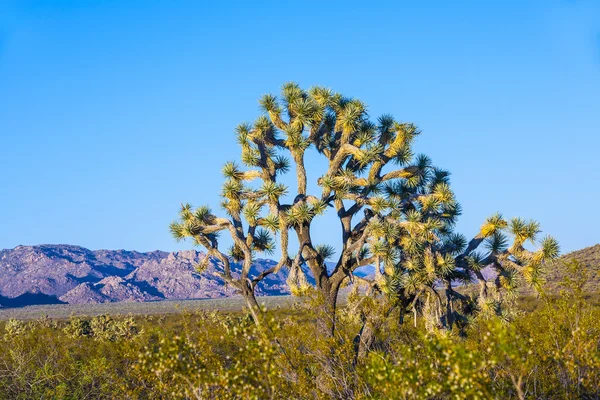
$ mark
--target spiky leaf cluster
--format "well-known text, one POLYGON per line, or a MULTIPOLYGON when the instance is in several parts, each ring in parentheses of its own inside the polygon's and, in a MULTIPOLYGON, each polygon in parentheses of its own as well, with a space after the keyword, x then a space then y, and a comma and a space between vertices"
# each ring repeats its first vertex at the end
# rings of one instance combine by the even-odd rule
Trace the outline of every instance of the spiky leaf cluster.
POLYGON ((437 295, 438 288, 445 285, 448 302, 459 295, 452 289, 452 282, 482 279, 481 270, 489 265, 498 272, 497 289, 512 292, 519 277, 536 287, 541 283, 540 265, 558 255, 558 245, 551 237, 540 241, 541 249, 533 252, 526 249, 528 243, 537 243, 539 224, 519 219, 507 221, 500 215, 491 216, 482 226, 478 235, 470 241, 453 230, 461 209, 451 188, 448 171, 434 166, 431 159, 425 155, 414 155, 413 144, 420 131, 414 124, 400 121, 387 114, 373 121, 364 103, 319 86, 305 90, 295 83, 285 83, 279 96, 266 94, 259 101, 262 113, 253 123, 240 124, 236 129, 241 165, 231 161, 223 167, 224 182, 221 205, 229 217, 218 218, 205 208, 193 210, 188 205, 182 208, 179 221, 170 226, 177 239, 188 237, 209 249, 209 254, 227 265, 229 257, 218 249, 217 234, 226 229, 234 241, 229 256, 245 264, 241 278, 225 277, 242 289, 251 281, 253 286, 270 273, 278 272, 284 266, 288 267, 288 282, 294 292, 303 292, 309 284, 304 273, 309 270, 317 278, 316 286, 329 298, 336 298, 334 291, 362 265, 375 265, 375 278, 370 284, 396 301, 415 305, 421 292, 437 295), (324 263, 333 256, 333 248, 313 244, 311 232, 314 219, 326 213, 331 208, 340 220, 342 245, 338 252, 333 270, 324 263), (254 277, 249 277, 250 265, 256 252, 274 252, 276 245, 277 234, 281 258, 275 267, 254 277), (317 173, 317 192, 309 193, 305 157, 308 151, 315 151, 324 162, 325 168, 317 173), (285 186, 280 178, 287 173, 295 174, 295 188, 285 186), (296 234, 298 249, 289 249, 289 232, 296 234))

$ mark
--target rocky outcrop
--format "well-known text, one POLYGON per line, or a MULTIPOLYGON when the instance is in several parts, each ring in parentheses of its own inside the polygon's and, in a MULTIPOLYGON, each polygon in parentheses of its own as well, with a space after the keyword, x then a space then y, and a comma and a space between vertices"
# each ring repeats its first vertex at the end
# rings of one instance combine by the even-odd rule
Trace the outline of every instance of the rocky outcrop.
POLYGON ((118 276, 111 276, 101 280, 97 283, 83 283, 77 286, 59 298, 62 302, 75 304, 97 303, 117 301, 139 302, 144 301, 160 300, 162 298, 150 294, 141 290, 138 286, 118 276))
MULTIPOLYGON (((20 246, 0 251, 0 306, 19 306, 32 304, 65 303, 79 304, 124 301, 149 301, 167 299, 214 298, 234 295, 235 291, 216 274, 222 267, 218 262, 211 262, 207 270, 199 274, 194 267, 205 257, 204 253, 191 250, 170 253, 159 251, 145 253, 121 250, 89 250, 78 246, 64 245, 40 245, 36 246, 20 246)), ((268 276, 257 288, 257 295, 279 295, 289 293, 284 273, 268 276)), ((275 261, 258 259, 252 267, 251 276, 273 265, 275 261)), ((234 264, 234 271, 239 270, 239 265, 234 264)))

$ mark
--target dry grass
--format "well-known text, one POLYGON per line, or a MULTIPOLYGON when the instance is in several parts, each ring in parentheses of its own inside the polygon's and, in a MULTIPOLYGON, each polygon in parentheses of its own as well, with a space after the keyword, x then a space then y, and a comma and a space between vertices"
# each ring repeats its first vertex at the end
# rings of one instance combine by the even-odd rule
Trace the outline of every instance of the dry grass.
MULTIPOLYGON (((242 297, 232 297, 230 298, 191 300, 170 300, 154 302, 128 302, 93 304, 76 305, 72 304, 26 306, 27 307, 0 309, 0 320, 18 319, 25 320, 32 320, 47 316, 54 319, 64 319, 73 316, 93 316, 105 314, 116 315, 143 315, 176 314, 186 310, 191 311, 211 311, 216 310, 228 312, 239 312, 243 310, 246 304, 242 297)), ((259 303, 268 309, 285 308, 291 307, 298 299, 291 296, 270 296, 258 298, 259 303)))

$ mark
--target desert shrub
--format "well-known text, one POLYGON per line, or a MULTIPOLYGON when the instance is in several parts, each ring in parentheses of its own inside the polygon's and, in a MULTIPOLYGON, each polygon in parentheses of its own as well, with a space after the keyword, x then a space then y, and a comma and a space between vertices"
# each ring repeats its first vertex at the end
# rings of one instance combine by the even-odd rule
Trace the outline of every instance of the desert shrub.
POLYGON ((24 399, 41 398, 64 399, 99 398, 119 398, 120 388, 136 387, 140 383, 131 384, 133 376, 127 372, 138 349, 134 343, 118 342, 90 342, 90 338, 84 335, 73 337, 59 329, 49 328, 31 324, 28 330, 17 336, 12 336, 0 344, 0 399, 24 399))
POLYGON ((7 337, 11 337, 23 334, 27 329, 27 324, 24 322, 19 320, 13 319, 11 319, 6 322, 4 329, 5 329, 5 333, 7 337))
POLYGON ((139 333, 137 324, 133 318, 131 317, 119 319, 114 319, 107 315, 99 315, 91 319, 89 324, 90 326, 92 336, 97 339, 113 341, 121 339, 130 339, 139 333))
POLYGON ((362 360, 354 360, 354 339, 360 322, 341 313, 334 338, 323 338, 318 334, 316 308, 309 300, 288 310, 275 310, 276 318, 267 318, 262 330, 257 329, 247 314, 216 312, 202 312, 156 317, 129 318, 106 316, 75 318, 61 322, 6 322, 0 346, 0 399, 56 398, 61 399, 97 398, 144 399, 256 399, 369 399, 449 399, 500 399, 513 398, 550 399, 559 398, 592 399, 600 397, 600 308, 590 305, 578 291, 577 284, 571 283, 560 298, 544 298, 536 311, 516 313, 509 321, 493 315, 474 319, 462 332, 428 331, 424 319, 398 324, 398 314, 393 314, 380 327, 371 353, 362 360))
POLYGON ((57 321, 51 318, 50 318, 46 315, 45 315, 32 322, 40 327, 57 329, 59 325, 57 321))
POLYGON ((361 376, 368 384, 369 390, 360 397, 385 399, 392 398, 401 398, 422 399, 429 398, 444 399, 448 398, 463 399, 487 399, 492 397, 492 380, 487 371, 489 364, 484 358, 477 354, 469 352, 463 345, 452 338, 442 335, 419 337, 415 343, 398 345, 392 353, 372 352, 361 369, 361 376))
POLYGON ((166 337, 146 347, 140 358, 137 373, 145 377, 152 386, 169 398, 242 398, 246 399, 279 398, 284 387, 278 387, 277 383, 281 383, 281 371, 278 367, 281 355, 267 337, 260 333, 248 318, 226 318, 218 321, 212 320, 210 315, 201 316, 201 323, 204 328, 188 331, 182 336, 166 337))
POLYGON ((63 330, 65 334, 71 338, 76 338, 80 337, 91 336, 92 331, 89 320, 81 318, 71 318, 67 326, 63 330))
POLYGON ((63 330, 70 338, 87 337, 92 337, 99 340, 115 341, 121 339, 129 339, 135 336, 139 333, 138 325, 132 317, 115 319, 107 315, 99 315, 90 319, 80 318, 71 318, 68 324, 63 330))

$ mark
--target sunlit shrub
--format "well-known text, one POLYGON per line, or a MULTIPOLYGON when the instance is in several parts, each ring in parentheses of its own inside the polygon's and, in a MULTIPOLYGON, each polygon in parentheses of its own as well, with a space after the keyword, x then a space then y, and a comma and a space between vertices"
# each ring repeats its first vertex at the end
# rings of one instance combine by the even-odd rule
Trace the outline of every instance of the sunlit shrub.
POLYGON ((4 329, 7 336, 7 338, 13 337, 18 335, 22 335, 27 329, 27 325, 24 321, 13 319, 11 319, 6 322, 4 329))
MULTIPOLYGON (((329 339, 320 335, 317 320, 320 299, 307 298, 290 309, 276 310, 274 319, 267 315, 260 330, 246 314, 184 311, 177 315, 134 318, 103 316, 56 321, 42 320, 27 322, 14 320, 5 322, 0 347, 0 399, 61 398, 175 399, 180 398, 225 399, 307 399, 390 399, 499 399, 516 398, 551 399, 558 398, 591 399, 600 396, 600 309, 589 304, 578 288, 575 269, 571 275, 575 281, 565 284, 561 298, 545 297, 534 312, 515 312, 508 320, 492 314, 472 320, 465 329, 456 332, 428 330, 424 319, 398 324, 398 314, 392 314, 380 325, 370 355, 358 360, 354 357, 356 334, 364 321, 341 309, 335 336, 329 339)), ((364 302, 356 305, 369 314, 380 312, 376 304, 364 302)), ((351 302, 346 307, 356 306, 351 302)))

